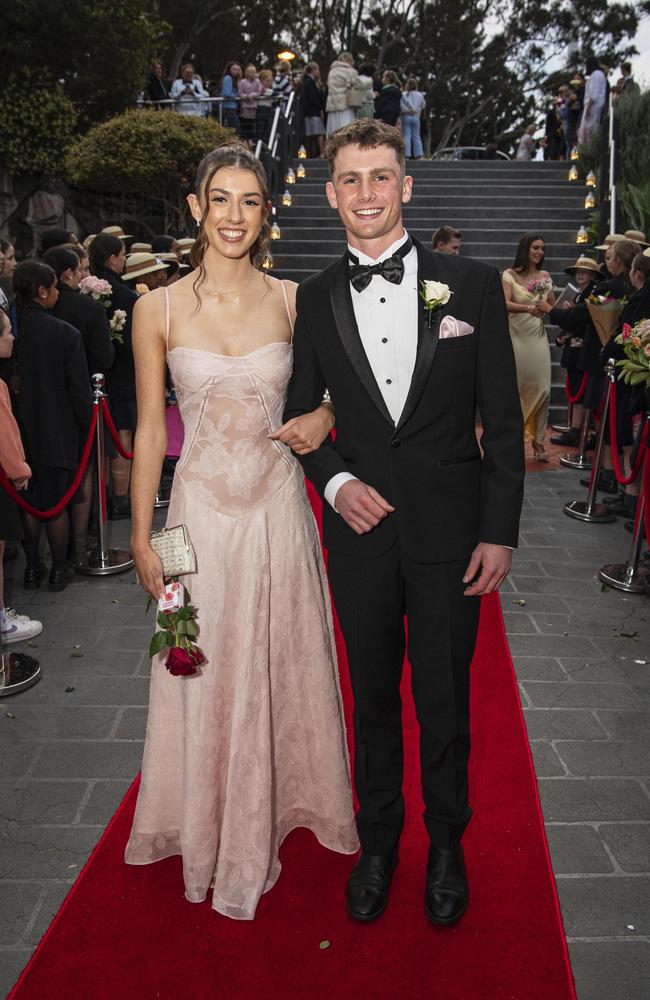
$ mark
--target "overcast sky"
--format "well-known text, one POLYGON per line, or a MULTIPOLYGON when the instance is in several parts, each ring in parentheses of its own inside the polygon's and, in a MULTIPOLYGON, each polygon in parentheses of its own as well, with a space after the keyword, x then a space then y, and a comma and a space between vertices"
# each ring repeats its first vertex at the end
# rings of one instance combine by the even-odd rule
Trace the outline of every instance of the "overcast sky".
POLYGON ((640 54, 633 59, 633 69, 634 75, 639 83, 645 83, 646 86, 650 86, 650 17, 646 17, 640 23, 639 30, 635 39, 635 44, 640 54))

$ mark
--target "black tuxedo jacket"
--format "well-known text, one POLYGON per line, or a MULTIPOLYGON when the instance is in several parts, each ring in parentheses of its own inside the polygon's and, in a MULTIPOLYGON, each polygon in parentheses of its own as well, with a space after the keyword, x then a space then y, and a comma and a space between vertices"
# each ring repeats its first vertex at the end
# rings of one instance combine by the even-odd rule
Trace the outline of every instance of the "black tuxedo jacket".
POLYGON ((446 283, 454 293, 448 305, 433 314, 431 328, 424 303, 420 299, 417 354, 409 394, 396 426, 387 410, 362 345, 353 310, 346 256, 299 286, 294 344, 294 368, 288 391, 285 420, 312 410, 319 405, 327 386, 336 412, 336 437, 299 460, 321 495, 331 477, 345 470, 377 489, 397 510, 366 535, 358 536, 328 504, 324 505, 324 542, 332 552, 378 556, 399 540, 406 554, 423 563, 465 559, 479 541, 516 546, 523 493, 524 460, 522 414, 517 390, 516 373, 501 282, 496 268, 474 261, 432 252, 415 242, 418 255, 418 280, 431 279, 446 283), (439 340, 440 322, 447 313, 474 326, 473 335, 439 340), (482 456, 474 433, 477 404, 483 424, 482 456))

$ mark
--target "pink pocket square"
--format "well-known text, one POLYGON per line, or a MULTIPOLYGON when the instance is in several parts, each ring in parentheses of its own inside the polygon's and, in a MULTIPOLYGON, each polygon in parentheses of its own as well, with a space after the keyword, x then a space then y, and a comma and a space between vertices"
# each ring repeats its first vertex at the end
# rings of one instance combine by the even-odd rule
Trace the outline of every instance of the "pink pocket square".
POLYGON ((446 339, 454 337, 460 337, 469 335, 474 332, 474 328, 470 325, 453 317, 448 315, 443 318, 441 322, 439 337, 441 339, 446 339))

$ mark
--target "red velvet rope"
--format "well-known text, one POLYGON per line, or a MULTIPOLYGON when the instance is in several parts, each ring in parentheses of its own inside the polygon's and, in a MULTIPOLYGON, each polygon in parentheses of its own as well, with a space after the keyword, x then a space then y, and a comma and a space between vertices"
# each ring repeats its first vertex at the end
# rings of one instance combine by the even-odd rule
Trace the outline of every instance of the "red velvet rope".
POLYGON ((571 396, 569 386, 569 377, 567 376, 565 383, 565 393, 568 403, 571 405, 578 403, 582 398, 586 390, 589 378, 588 373, 584 373, 580 386, 575 396, 571 396))
POLYGON ((614 382, 610 396, 610 410, 609 414, 610 426, 610 441, 614 471, 617 481, 621 485, 629 485, 635 481, 640 471, 645 456, 648 432, 648 422, 644 418, 644 426, 640 445, 634 466, 629 476, 625 477, 621 468, 616 437, 617 415, 617 392, 618 386, 614 382))
POLYGON ((0 483, 12 500, 25 511, 40 520, 50 520, 59 515, 66 507, 78 489, 87 467, 93 443, 98 417, 98 407, 94 405, 89 433, 81 455, 80 462, 71 485, 56 505, 48 510, 43 511, 36 508, 23 498, 13 485, 0 464, 0 483))
POLYGON ((105 425, 119 453, 124 459, 133 460, 133 453, 126 451, 120 439, 105 398, 103 398, 102 403, 105 425))

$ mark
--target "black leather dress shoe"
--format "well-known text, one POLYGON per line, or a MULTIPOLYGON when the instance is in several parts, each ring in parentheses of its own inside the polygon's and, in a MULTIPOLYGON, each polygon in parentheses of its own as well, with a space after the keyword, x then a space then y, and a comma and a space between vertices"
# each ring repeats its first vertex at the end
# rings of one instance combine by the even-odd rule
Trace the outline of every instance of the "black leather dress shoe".
MULTIPOLYGON (((618 486, 617 481, 613 472, 610 473, 609 470, 604 470, 599 473, 597 488, 601 492, 616 495, 618 492, 618 486)), ((591 480, 587 478, 580 478, 580 484, 588 488, 590 487, 591 480)))
POLYGON ((576 446, 579 444, 579 438, 580 434, 578 429, 573 429, 568 432, 563 432, 551 437, 551 443, 555 445, 576 446))
POLYGON ((450 925, 458 921, 467 908, 469 895, 466 871, 462 846, 459 844, 449 849, 438 848, 432 845, 429 852, 425 889, 425 911, 428 918, 433 924, 450 925))
POLYGON ((46 567, 41 564, 41 565, 35 568, 27 567, 24 572, 23 585, 25 590, 34 590, 39 589, 41 583, 45 577, 47 572, 46 567))
POLYGON ((363 853, 349 878, 346 893, 347 910, 355 920, 362 922, 371 922, 378 918, 386 909, 391 879, 398 862, 398 850, 389 855, 371 855, 363 853))
POLYGON ((67 566, 62 569, 51 570, 49 577, 49 591, 54 592, 59 592, 64 590, 74 577, 74 573, 70 567, 67 566))

